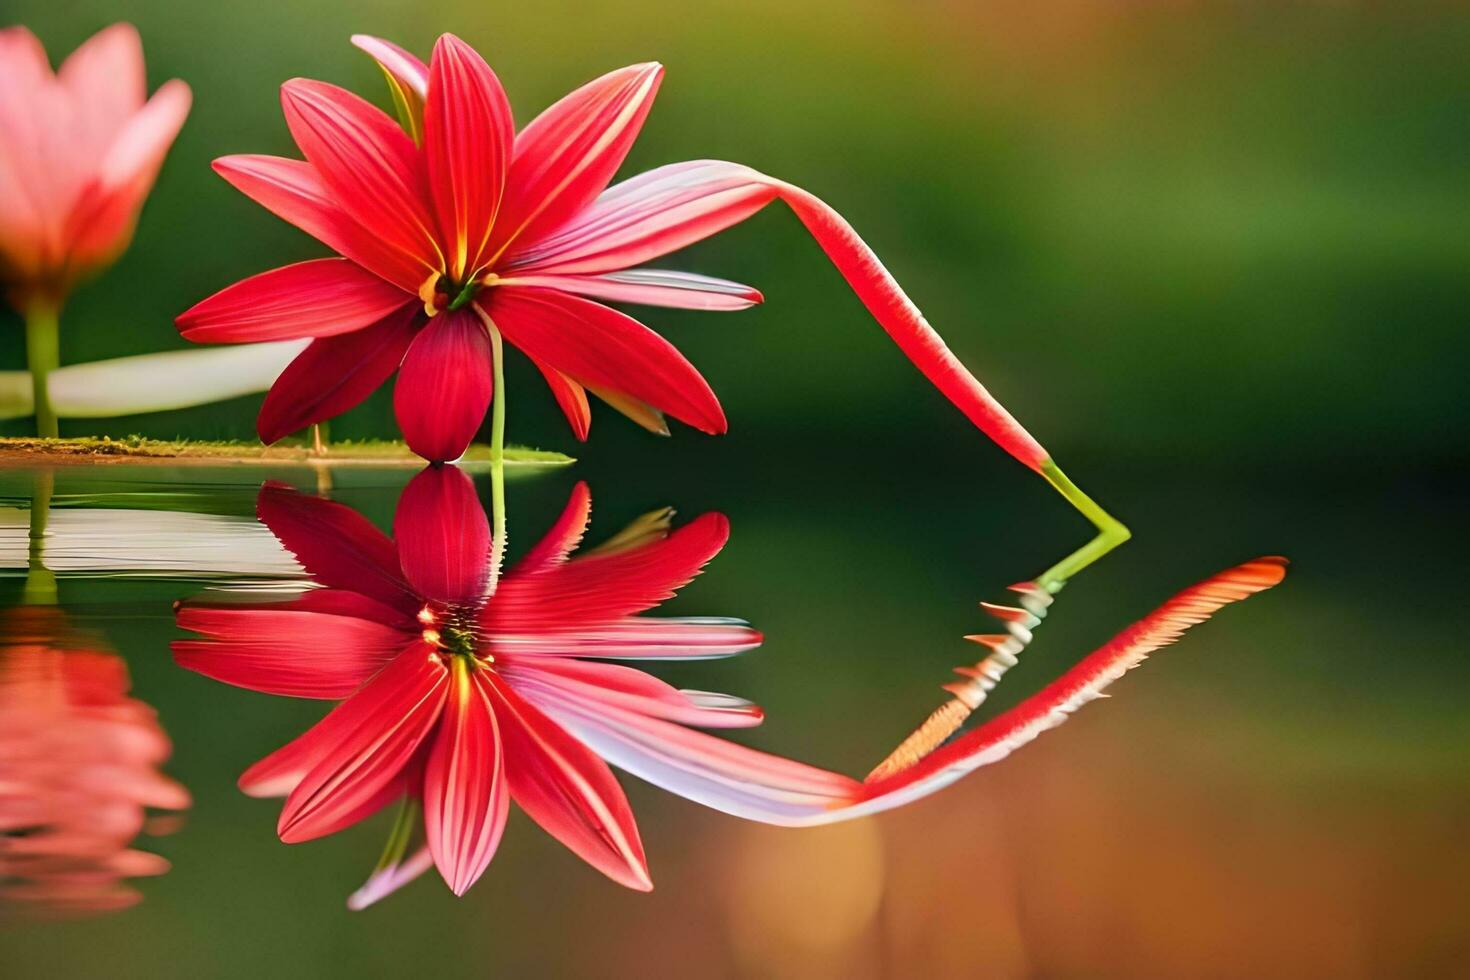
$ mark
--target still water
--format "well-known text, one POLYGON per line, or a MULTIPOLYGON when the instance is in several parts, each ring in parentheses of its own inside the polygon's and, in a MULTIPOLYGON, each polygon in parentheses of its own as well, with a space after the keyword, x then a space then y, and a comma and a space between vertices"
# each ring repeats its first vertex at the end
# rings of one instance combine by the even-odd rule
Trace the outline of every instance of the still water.
MULTIPOLYGON (((1013 706, 1179 588, 1256 554, 1286 552, 1296 563, 1285 585, 1225 612, 1115 685, 1112 695, 1004 761, 904 809, 835 826, 789 830, 745 822, 622 775, 655 888, 645 895, 608 880, 515 810, 487 873, 458 900, 432 872, 362 912, 346 904, 375 866, 394 819, 392 807, 343 832, 289 847, 276 838, 280 802, 242 794, 240 773, 320 720, 330 703, 243 690, 177 626, 179 609, 286 602, 313 583, 257 511, 264 481, 289 498, 329 498, 389 533, 413 469, 192 467, 114 463, 0 471, 0 938, 0 975, 89 977, 406 975, 831 976, 1221 975, 1310 976, 1451 975, 1465 957, 1467 776, 1461 617, 1453 567, 1437 565, 1426 539, 1467 533, 1465 513, 1435 480, 1347 490, 1328 507, 1262 479, 1106 472, 1095 478, 1138 537, 1062 592, 1035 643, 982 712, 1013 706)), ((1083 531, 1060 505, 999 466, 959 472, 951 461, 876 467, 864 460, 824 460, 776 479, 753 468, 603 469, 593 465, 516 474, 509 484, 509 569, 552 527, 581 480, 594 501, 585 550, 668 505, 676 528, 729 517, 729 541, 699 577, 655 613, 715 629, 757 628, 765 643, 732 658, 637 664, 678 689, 726 692, 761 705, 766 721, 719 735, 860 778, 941 701, 951 668, 977 659, 961 636, 991 628, 977 607, 1080 543, 1083 531)), ((318 664, 341 652, 341 638, 306 633, 268 640, 318 664)))

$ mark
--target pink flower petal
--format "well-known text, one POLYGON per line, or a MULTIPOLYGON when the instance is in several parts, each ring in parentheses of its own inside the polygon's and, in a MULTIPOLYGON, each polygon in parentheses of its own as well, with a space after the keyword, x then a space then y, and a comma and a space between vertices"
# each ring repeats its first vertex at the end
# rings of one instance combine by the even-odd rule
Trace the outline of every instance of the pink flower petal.
POLYGON ((497 849, 508 815, 510 795, 503 768, 503 753, 495 715, 478 669, 472 677, 463 660, 455 661, 453 680, 438 733, 429 754, 424 782, 424 818, 428 847, 445 881, 456 895, 461 895, 481 876, 497 849))
POLYGON ((585 386, 626 393, 707 433, 723 433, 727 427, 724 413, 705 379, 669 342, 632 318, 591 301, 552 290, 526 287, 503 287, 493 290, 487 312, 508 341, 534 359, 565 373, 585 386))
POLYGON ((489 575, 491 543, 490 527, 470 477, 451 466, 431 466, 418 473, 406 486, 398 503, 393 527, 404 577, 421 596, 444 603, 469 604, 483 599, 489 575))
POLYGON ((764 300, 759 291, 736 282, 691 273, 651 269, 633 269, 596 275, 517 275, 500 280, 503 286, 535 286, 560 290, 605 301, 675 308, 714 311, 729 311, 745 309, 764 300))
POLYGON ((762 175, 740 164, 703 160, 668 165, 638 175, 613 186, 565 224, 541 240, 521 242, 506 258, 512 274, 594 274, 627 269, 677 250, 741 222, 777 198, 777 192, 762 175))
POLYGON ((74 128, 68 135, 82 160, 95 160, 102 154, 121 128, 144 105, 147 95, 143 49, 137 30, 130 24, 118 23, 102 29, 70 54, 56 73, 72 104, 74 128))
POLYGON ((709 728, 746 728, 760 724, 764 716, 759 707, 742 699, 705 692, 683 692, 643 671, 622 665, 590 662, 567 658, 507 658, 501 673, 512 686, 528 697, 531 688, 554 690, 567 699, 585 704, 591 711, 608 705, 684 725, 709 728))
POLYGON ((492 701, 504 750, 506 776, 513 799, 531 818, 580 857, 619 883, 643 892, 653 888, 636 824, 621 787, 601 759, 513 690, 492 672, 486 671, 482 682, 492 701))
POLYGON ((265 398, 256 424, 261 441, 270 444, 313 423, 329 419, 359 404, 397 370, 423 320, 420 304, 412 302, 402 306, 372 326, 345 334, 313 340, 281 373, 265 398))
POLYGON ((257 516, 316 581, 331 588, 357 592, 411 616, 421 607, 421 602, 401 576, 397 551, 392 541, 355 510, 344 505, 302 493, 284 485, 271 483, 262 487, 257 497, 257 516))
POLYGON ((447 271, 453 280, 462 281, 477 268, 501 202, 515 134, 510 105, 497 77, 479 54, 458 38, 447 33, 438 40, 431 61, 427 103, 424 112, 424 148, 431 192, 449 262, 447 271))
POLYGON ((448 689, 448 673, 430 646, 420 641, 396 658, 363 688, 288 747, 312 765, 288 796, 277 827, 282 841, 294 844, 332 833, 362 818, 370 807, 390 801, 402 771, 439 718, 448 689))
POLYGON ((418 333, 403 359, 394 391, 395 414, 401 431, 410 449, 428 461, 451 461, 464 454, 479 428, 492 398, 491 347, 485 327, 469 309, 438 314, 418 333))
POLYGON ((428 273, 421 262, 393 248, 382 239, 368 232, 341 209, 313 166, 307 162, 262 155, 237 155, 218 158, 213 165, 216 172, 238 190, 279 217, 317 239, 335 251, 402 289, 416 294, 428 273))
POLYGON ((638 64, 609 73, 577 89, 540 114, 517 136, 504 200, 486 255, 496 257, 513 241, 531 243, 581 211, 605 189, 636 139, 664 74, 661 64, 638 64))
POLYGON ((212 295, 175 318, 183 337, 195 342, 250 342, 331 336, 368 327, 405 305, 405 292, 344 258, 324 258, 293 264, 247 278, 212 295))
POLYGON ((754 649, 762 644, 763 636, 741 620, 716 617, 655 618, 630 616, 603 623, 589 623, 579 627, 560 629, 551 632, 499 633, 494 637, 494 648, 507 656, 524 657, 583 657, 625 660, 692 660, 728 657, 754 649))
POLYGON ((188 85, 175 79, 162 85, 145 106, 131 117, 102 154, 95 177, 84 186, 68 216, 64 237, 69 244, 70 262, 78 270, 110 261, 127 245, 144 200, 151 189, 167 153, 189 112, 192 97, 188 85))
POLYGON ((178 609, 177 626, 206 635, 209 639, 176 641, 171 645, 177 663, 182 667, 234 686, 280 696, 340 700, 354 693, 409 642, 409 636, 399 629, 367 620, 308 611, 238 605, 214 607, 187 604, 178 609))
POLYGON ((295 78, 282 86, 282 103, 292 135, 340 207, 369 232, 423 265, 425 278, 443 269, 443 261, 428 208, 428 189, 422 154, 409 138, 385 113, 355 95, 331 84, 295 78))

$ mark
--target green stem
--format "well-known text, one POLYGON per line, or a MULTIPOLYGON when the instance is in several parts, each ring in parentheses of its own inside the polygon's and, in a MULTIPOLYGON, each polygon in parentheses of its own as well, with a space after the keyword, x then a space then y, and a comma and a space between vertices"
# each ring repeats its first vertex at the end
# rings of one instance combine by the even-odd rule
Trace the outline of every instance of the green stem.
POLYGON ((502 338, 494 323, 487 317, 482 318, 488 330, 492 351, 492 382, 493 386, 491 420, 490 473, 492 501, 492 561, 491 580, 492 590, 498 580, 506 543, 506 514, 504 490, 504 446, 506 407, 502 338))
POLYGON ((37 435, 43 438, 56 438, 59 434, 58 421, 51 404, 49 392, 49 374, 59 367, 59 310, 55 303, 45 300, 36 300, 29 304, 25 312, 28 369, 31 373, 33 390, 33 409, 36 420, 37 435))
POLYGON ((1099 534, 1091 541, 1044 572, 1036 580, 1048 593, 1056 594, 1070 578, 1131 538, 1129 529, 1114 518, 1076 486, 1049 458, 1042 465, 1041 474, 1065 499, 1098 528, 1099 534))
POLYGON ((28 568, 22 594, 22 603, 29 605, 55 605, 58 600, 55 574, 44 565, 44 542, 54 488, 54 472, 48 469, 35 472, 29 514, 28 568))

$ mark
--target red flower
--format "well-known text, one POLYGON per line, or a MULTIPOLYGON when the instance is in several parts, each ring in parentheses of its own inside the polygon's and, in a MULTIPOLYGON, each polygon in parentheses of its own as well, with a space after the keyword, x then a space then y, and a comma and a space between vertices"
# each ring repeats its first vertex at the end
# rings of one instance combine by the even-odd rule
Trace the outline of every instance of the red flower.
POLYGON ((189 806, 188 792, 157 770, 172 748, 151 707, 127 695, 128 675, 122 659, 67 629, 55 607, 18 607, 0 617, 0 913, 8 906, 48 916, 112 911, 135 904, 142 896, 124 882, 129 878, 163 873, 170 865, 161 857, 131 848, 132 842, 145 827, 148 807, 176 810, 189 806))
POLYGON ((483 871, 499 841, 509 798, 596 868, 631 888, 651 887, 636 826, 607 762, 695 802, 744 818, 785 826, 810 826, 860 817, 917 800, 1010 753, 1067 718, 1135 665, 1223 607, 1276 584, 1285 573, 1282 559, 1261 559, 1228 570, 1183 591, 1022 703, 945 743, 865 781, 731 743, 689 727, 739 727, 760 723, 759 709, 729 697, 675 689, 640 671, 599 661, 610 659, 661 660, 726 656, 753 648, 761 636, 734 620, 642 617, 691 579, 722 547, 729 531, 722 516, 711 514, 669 533, 666 514, 648 517, 600 547, 569 559, 585 532, 591 497, 580 483, 555 527, 490 592, 494 564, 487 525, 468 478, 451 468, 430 468, 412 480, 398 506, 394 542, 346 507, 273 485, 260 491, 258 515, 323 587, 273 606, 181 606, 178 624, 205 637, 174 644, 181 665, 240 687, 288 696, 346 700, 312 730, 247 770, 240 784, 251 795, 288 795, 278 829, 288 843, 329 834, 362 819, 395 799, 423 800, 422 847, 410 852, 406 831, 350 904, 362 908, 435 865, 458 894, 483 871))
POLYGON ((512 799, 547 831, 617 882, 643 891, 651 887, 641 842, 625 796, 603 760, 550 713, 589 712, 631 725, 734 727, 758 724, 762 714, 747 702, 676 689, 638 670, 583 658, 653 659, 725 656, 757 646, 760 635, 732 619, 651 619, 638 615, 675 594, 722 548, 729 531, 724 517, 712 513, 670 532, 666 515, 644 521, 602 547, 569 560, 586 527, 591 497, 580 484, 556 527, 490 591, 492 562, 489 528, 469 478, 451 467, 422 471, 406 488, 395 518, 396 544, 347 507, 268 484, 258 496, 258 515, 323 587, 271 607, 182 605, 178 624, 207 638, 174 644, 181 665, 241 687, 290 696, 346 700, 313 729, 247 770, 240 785, 250 795, 288 795, 277 829, 285 842, 305 841, 341 830, 405 795, 422 801, 426 851, 409 864, 422 871, 430 856, 451 888, 460 895, 481 875, 496 849, 512 799))
POLYGON ((143 54, 136 30, 129 24, 116 24, 98 33, 69 56, 55 74, 39 41, 23 26, 0 30, 0 279, 9 284, 18 309, 39 301, 57 305, 75 281, 111 261, 128 243, 139 210, 188 111, 191 93, 183 81, 169 81, 147 100, 143 54))
POLYGON ((279 379, 262 408, 257 429, 266 443, 354 406, 401 367, 394 395, 399 424, 411 448, 430 459, 456 458, 471 440, 491 399, 488 326, 533 359, 580 439, 589 432, 588 390, 649 429, 665 432, 664 412, 710 434, 726 431, 724 412, 704 379, 670 344, 635 320, 596 300, 703 309, 741 309, 762 299, 754 288, 693 274, 640 266, 738 223, 778 198, 788 203, 876 319, 931 382, 1008 452, 1038 471, 1047 454, 959 362, 851 226, 817 197, 738 164, 707 160, 669 165, 607 187, 644 122, 663 73, 659 64, 632 65, 587 83, 515 133, 506 97, 490 67, 461 40, 447 34, 438 41, 429 66, 389 42, 358 35, 353 41, 377 59, 388 77, 404 128, 355 95, 325 83, 297 79, 282 86, 286 120, 307 161, 258 156, 222 157, 215 169, 238 189, 344 256, 299 263, 246 279, 205 300, 177 318, 184 337, 205 343, 316 337, 279 379))

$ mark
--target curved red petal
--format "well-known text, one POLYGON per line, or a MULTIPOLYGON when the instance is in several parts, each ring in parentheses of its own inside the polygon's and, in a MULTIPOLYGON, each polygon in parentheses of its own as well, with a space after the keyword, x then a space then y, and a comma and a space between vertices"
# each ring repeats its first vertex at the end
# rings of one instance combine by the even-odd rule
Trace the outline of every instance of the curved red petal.
POLYGON ((389 799, 384 797, 440 716, 448 686, 448 673, 431 647, 419 641, 386 666, 359 691, 296 742, 306 744, 296 751, 312 765, 291 791, 277 824, 281 840, 293 844, 332 833, 366 815, 364 811, 389 799))
POLYGON ((436 315, 414 340, 403 359, 393 395, 396 418, 409 448, 428 461, 452 461, 463 455, 481 425, 492 397, 491 350, 487 330, 475 315, 466 309, 436 315))
POLYGON ((708 383, 672 344, 633 318, 591 301, 552 290, 526 287, 507 287, 494 289, 487 312, 508 341, 531 357, 569 375, 585 386, 626 393, 707 433, 716 434, 727 431, 725 415, 708 383))
POLYGON ((384 382, 399 366, 422 321, 420 305, 415 302, 400 307, 374 325, 340 335, 313 340, 279 375, 264 400, 257 421, 257 431, 262 441, 270 444, 311 424, 334 417, 356 406, 384 382))
MULTIPOLYGON (((697 575, 728 541, 729 525, 723 514, 708 513, 660 539, 629 549, 578 558, 528 574, 520 574, 518 569, 504 576, 492 601, 481 614, 493 646, 500 638, 532 633, 574 632, 652 608, 670 598, 697 575)), ((514 653, 514 647, 507 645, 506 653, 514 653)))
POLYGON ((429 466, 414 477, 405 488, 399 500, 394 521, 394 535, 404 576, 416 591, 427 598, 450 604, 468 604, 482 600, 489 575, 491 542, 490 527, 470 477, 451 466, 429 466))
POLYGON ((344 258, 327 258, 302 262, 261 273, 224 288, 178 316, 175 322, 184 338, 200 343, 265 341, 338 335, 368 327, 405 305, 405 292, 344 258))
POLYGON ((282 86, 282 104, 291 134, 342 210, 369 232, 424 266, 424 276, 443 271, 443 260, 427 205, 428 193, 422 155, 409 137, 384 113, 356 95, 324 82, 295 78, 282 86))
POLYGON ((517 136, 504 201, 486 255, 499 256, 512 243, 530 243, 558 227, 587 206, 606 188, 640 132, 664 72, 657 62, 630 66, 607 74, 575 90, 540 114, 517 136))
POLYGON ((652 889, 642 844, 626 797, 604 761, 517 693, 493 672, 483 672, 482 682, 493 703, 504 751, 506 776, 513 799, 540 826, 590 864, 622 885, 644 891, 652 889))
POLYGON ((236 155, 215 159, 213 169, 239 191, 277 216, 312 236, 338 253, 403 289, 416 293, 427 274, 422 264, 369 233, 340 208, 313 166, 307 162, 263 155, 236 155))
POLYGON ((476 269, 499 210, 515 134, 510 105, 497 77, 477 52, 454 35, 445 34, 437 42, 431 59, 427 100, 424 111, 424 146, 430 188, 443 241, 448 252, 448 275, 459 282, 476 269))
POLYGON ((589 523, 591 504, 590 491, 585 481, 579 481, 574 487, 562 512, 551 528, 526 554, 515 566, 507 577, 528 575, 562 564, 581 542, 589 523))
POLYGON ((359 593, 409 615, 415 614, 422 603, 401 576, 397 552, 393 542, 358 512, 342 504, 310 496, 280 484, 268 483, 258 492, 256 512, 258 517, 316 581, 328 587, 359 593))
POLYGON ((494 711, 477 669, 473 677, 462 659, 457 658, 453 666, 453 680, 438 733, 429 754, 424 781, 424 820, 428 847, 446 883, 456 895, 461 895, 480 877, 493 856, 503 832, 509 810, 510 794, 504 774, 502 745, 494 711))
POLYGON ((591 418, 590 407, 585 388, 559 371, 533 359, 533 362, 541 373, 570 426, 576 439, 585 442, 590 431, 591 418))
POLYGON ((369 620, 309 611, 236 605, 215 607, 187 604, 178 609, 177 626, 206 635, 209 639, 175 641, 171 647, 178 665, 226 684, 280 696, 340 700, 350 696, 402 649, 409 637, 401 630, 369 620))

